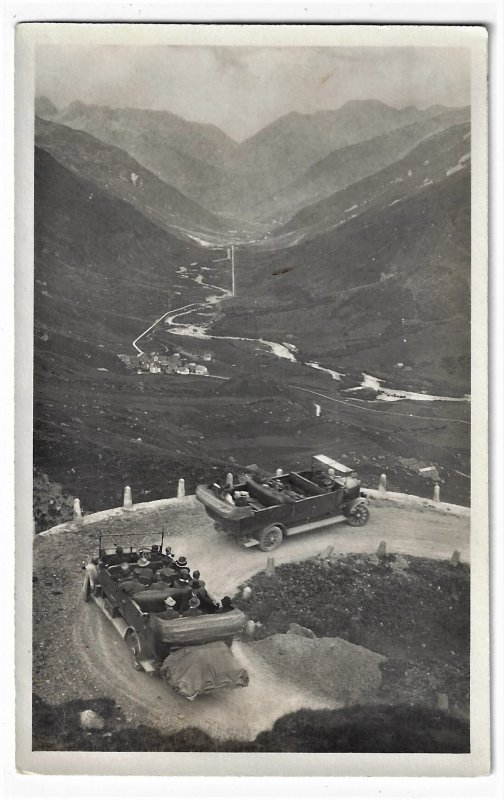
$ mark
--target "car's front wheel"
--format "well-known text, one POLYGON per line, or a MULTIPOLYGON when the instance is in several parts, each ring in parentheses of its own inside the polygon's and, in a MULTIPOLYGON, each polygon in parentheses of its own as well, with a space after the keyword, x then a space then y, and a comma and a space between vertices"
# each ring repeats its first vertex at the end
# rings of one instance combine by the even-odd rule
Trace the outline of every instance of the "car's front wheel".
POLYGON ((368 506, 364 503, 356 503, 350 510, 348 518, 348 525, 355 527, 361 527, 365 525, 369 520, 370 514, 368 506))
POLYGON ((258 538, 260 550, 264 552, 270 552, 277 549, 280 545, 283 539, 283 533, 281 528, 277 526, 270 526, 262 531, 257 538, 258 538))
POLYGON ((83 584, 82 593, 82 597, 85 602, 89 602, 91 595, 92 588, 90 578, 88 574, 86 573, 83 584))
POLYGON ((138 636, 134 631, 129 631, 131 632, 127 635, 126 642, 129 649, 133 667, 137 671, 142 671, 143 668, 140 662, 141 656, 141 645, 138 636))

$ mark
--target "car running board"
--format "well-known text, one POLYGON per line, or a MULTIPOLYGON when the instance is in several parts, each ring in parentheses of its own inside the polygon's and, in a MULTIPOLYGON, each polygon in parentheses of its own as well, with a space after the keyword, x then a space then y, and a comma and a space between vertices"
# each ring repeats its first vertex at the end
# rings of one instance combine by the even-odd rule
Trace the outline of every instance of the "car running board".
MULTIPOLYGON (((91 597, 114 627, 120 635, 122 639, 125 639, 127 631, 131 628, 121 616, 113 616, 105 601, 100 597, 93 595, 91 597)), ((155 673, 158 671, 154 661, 147 659, 140 661, 139 662, 143 670, 147 673, 155 673)))
POLYGON ((339 516, 324 519, 309 523, 288 528, 286 532, 287 536, 303 532, 330 525, 339 522, 346 520, 346 517, 343 515, 337 515, 339 516))
POLYGON ((153 660, 149 660, 145 659, 147 660, 140 660, 139 662, 142 667, 143 670, 147 673, 156 673, 157 669, 154 665, 153 660))
POLYGON ((95 595, 90 596, 119 633, 122 639, 124 639, 129 628, 125 620, 120 616, 113 616, 107 604, 103 598, 95 595))

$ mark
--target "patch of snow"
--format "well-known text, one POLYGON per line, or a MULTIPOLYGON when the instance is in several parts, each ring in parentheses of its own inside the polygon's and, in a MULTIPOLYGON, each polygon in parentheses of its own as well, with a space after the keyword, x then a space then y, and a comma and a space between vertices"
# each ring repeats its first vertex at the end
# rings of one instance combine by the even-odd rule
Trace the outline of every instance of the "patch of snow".
POLYGON ((449 176, 456 173, 464 168, 464 164, 457 164, 457 165, 451 168, 446 171, 446 176, 449 176))
POLYGON ((330 375, 334 380, 341 381, 341 379, 344 374, 321 366, 316 362, 306 362, 306 366, 322 371, 330 375))
POLYGON ((345 213, 349 212, 358 208, 358 206, 359 205, 355 204, 353 205, 347 209, 344 210, 344 214, 345 213))
POLYGON ((217 249, 217 246, 215 244, 202 239, 201 238, 189 233, 187 235, 191 240, 195 241, 202 246, 205 247, 213 249, 217 249))
POLYGON ((407 173, 408 177, 411 177, 412 175, 412 171, 411 169, 407 171, 409 172, 407 173))
POLYGON ((471 158, 471 153, 469 152, 464 154, 463 154, 459 160, 459 164, 461 164, 465 162, 471 158))
POLYGON ((429 178, 425 178, 421 187, 419 188, 422 188, 433 184, 433 180, 429 178))
POLYGON ((389 204, 389 207, 393 206, 398 203, 402 201, 405 198, 398 198, 389 204))
POLYGON ((97 371, 108 372, 108 369, 106 368, 96 368, 99 370, 97 371))
POLYGON ((382 401, 391 402, 400 400, 421 401, 427 401, 432 402, 436 401, 453 402, 466 402, 470 401, 470 396, 458 397, 436 396, 422 392, 420 393, 382 387, 383 380, 363 373, 363 380, 359 386, 344 390, 345 392, 356 391, 367 388, 372 389, 378 392, 377 399, 382 401))
POLYGON ((424 161, 424 166, 428 165, 430 163, 429 160, 425 160, 427 161, 424 161))

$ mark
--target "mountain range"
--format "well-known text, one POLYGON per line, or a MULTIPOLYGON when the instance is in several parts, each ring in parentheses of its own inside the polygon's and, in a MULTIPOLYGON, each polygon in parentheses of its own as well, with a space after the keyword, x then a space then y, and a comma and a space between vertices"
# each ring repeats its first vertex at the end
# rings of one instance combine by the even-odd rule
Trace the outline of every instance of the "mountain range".
MULTIPOLYGON (((357 377, 363 372, 419 390, 460 395, 470 391, 471 138, 468 109, 393 109, 373 100, 348 103, 340 109, 310 115, 288 114, 240 144, 213 126, 183 120, 169 113, 72 104, 61 112, 46 98, 36 99, 35 214, 35 449, 37 465, 73 495, 76 484, 88 505, 110 505, 113 480, 158 487, 159 497, 183 474, 203 480, 224 435, 243 440, 244 422, 223 421, 219 403, 212 405, 211 384, 205 384, 205 420, 220 432, 212 448, 205 446, 205 434, 189 433, 197 425, 192 404, 200 384, 179 386, 128 374, 116 355, 133 352, 132 341, 167 310, 206 300, 208 284, 229 285, 226 247, 235 243, 236 295, 222 303, 211 326, 213 334, 292 343, 301 361, 316 360, 323 366, 357 377), (202 264, 212 271, 198 282, 183 280, 179 268, 202 264)), ((221 347, 232 374, 249 374, 251 385, 264 374, 263 364, 221 347)), ((251 443, 246 457, 259 458, 251 443)))
POLYGON ((352 178, 352 171, 362 164, 358 178, 370 174, 394 160, 397 153, 403 154, 429 134, 470 118, 468 109, 448 109, 441 106, 432 106, 422 111, 415 108, 395 109, 375 100, 348 102, 339 109, 307 114, 292 113, 285 115, 240 144, 214 126, 185 120, 167 112, 135 109, 118 109, 75 102, 55 114, 47 99, 39 98, 38 108, 50 107, 48 117, 54 122, 89 133, 101 141, 121 148, 149 170, 194 201, 215 213, 237 216, 249 221, 267 217, 268 221, 281 211, 287 197, 289 209, 294 198, 297 211, 303 204, 301 185, 307 184, 307 200, 312 200, 334 189, 333 179, 344 164, 347 170, 336 188, 344 188, 352 178), (369 146, 349 154, 346 147, 371 141, 369 146), (389 140, 386 135, 405 128, 403 135, 389 140), (320 187, 320 176, 326 176, 328 168, 330 174, 320 187))

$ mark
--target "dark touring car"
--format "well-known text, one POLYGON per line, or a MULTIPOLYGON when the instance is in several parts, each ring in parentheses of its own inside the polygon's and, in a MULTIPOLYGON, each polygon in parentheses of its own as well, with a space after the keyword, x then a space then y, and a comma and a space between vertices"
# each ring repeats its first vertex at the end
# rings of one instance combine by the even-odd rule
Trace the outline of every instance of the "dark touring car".
POLYGON ((222 487, 216 484, 199 485, 196 490, 196 498, 202 503, 217 529, 224 530, 234 536, 239 544, 246 547, 257 545, 262 551, 269 552, 279 547, 284 536, 313 530, 332 523, 345 520, 352 526, 364 526, 369 518, 369 507, 367 498, 361 493, 361 484, 354 471, 322 454, 312 458, 312 469, 303 471, 278 474, 269 478, 255 473, 245 476, 243 483, 222 487))
MULTIPOLYGON (((206 612, 198 616, 164 619, 163 614, 166 610, 165 600, 169 596, 180 602, 192 589, 170 585, 161 578, 131 594, 124 588, 127 584, 121 578, 121 568, 115 557, 117 543, 124 547, 122 559, 134 570, 140 558, 147 557, 155 575, 164 568, 163 533, 156 547, 130 544, 133 539, 145 541, 145 534, 114 535, 100 534, 98 557, 93 558, 86 566, 82 597, 86 602, 93 601, 111 622, 127 644, 134 669, 160 674, 176 692, 191 700, 200 694, 207 694, 221 689, 242 687, 248 684, 248 674, 236 660, 231 651, 233 636, 244 628, 246 618, 240 610, 234 609, 226 613, 216 613, 209 595, 205 592, 207 600, 206 612), (107 536, 113 539, 110 547, 104 547, 104 540, 107 536), (127 535, 128 545, 124 546, 127 535)), ((200 609, 205 609, 205 604, 201 601, 200 609)))

